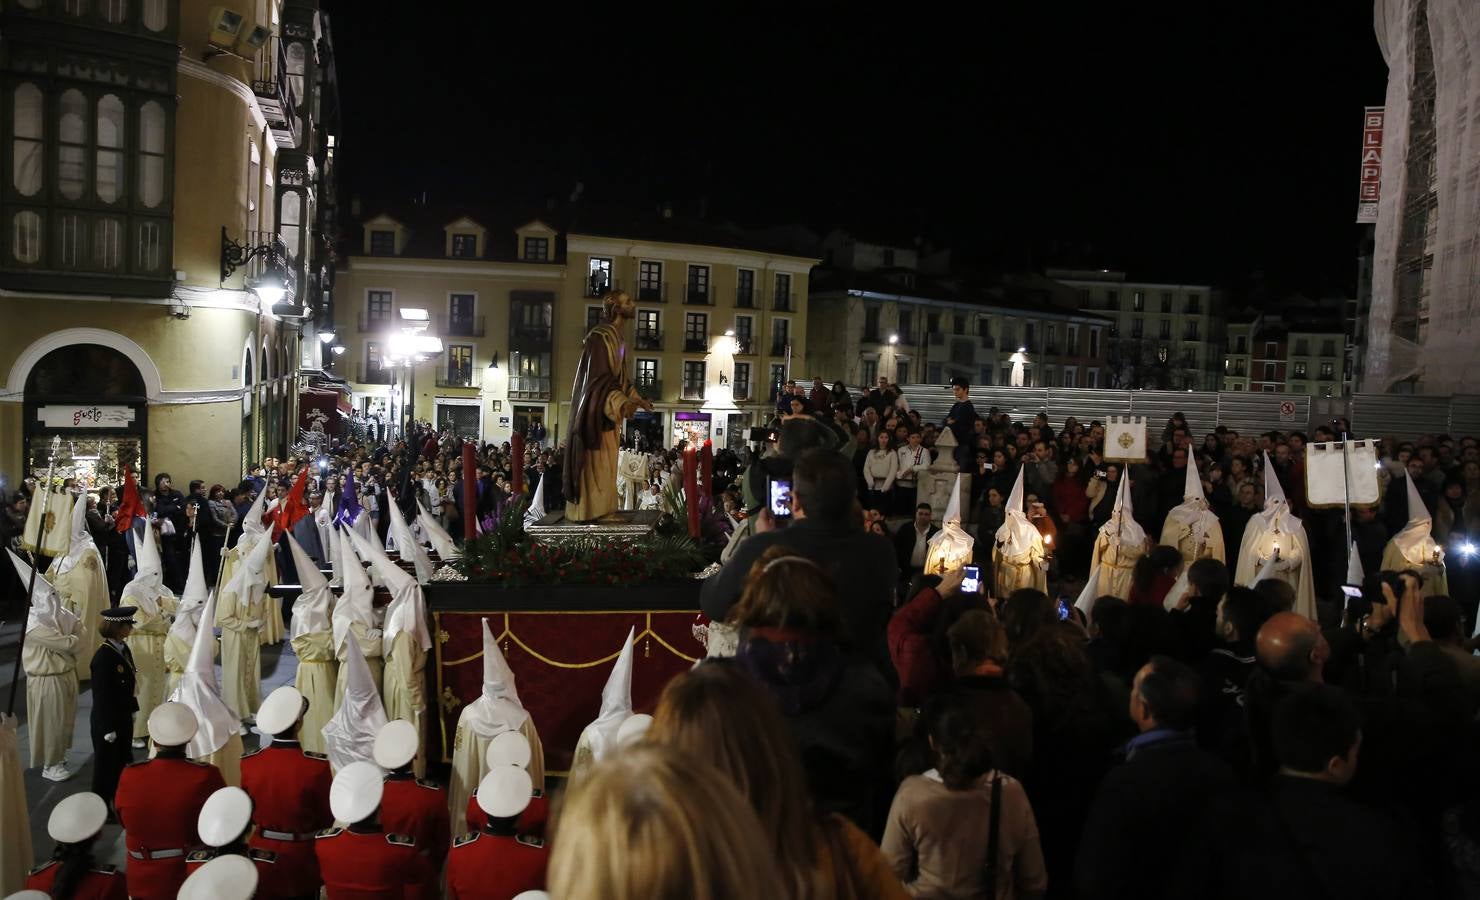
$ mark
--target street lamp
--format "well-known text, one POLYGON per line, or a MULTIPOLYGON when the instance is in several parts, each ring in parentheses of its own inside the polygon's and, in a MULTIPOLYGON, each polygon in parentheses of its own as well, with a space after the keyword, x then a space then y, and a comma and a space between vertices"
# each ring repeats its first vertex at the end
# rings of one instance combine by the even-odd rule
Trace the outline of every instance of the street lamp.
POLYGON ((220 281, 221 285, 239 268, 254 258, 265 257, 264 269, 260 276, 246 279, 245 286, 273 315, 289 318, 305 318, 308 314, 304 308, 285 300, 292 299, 293 287, 287 265, 288 255, 285 245, 275 237, 266 243, 248 246, 230 239, 226 226, 221 226, 220 281))

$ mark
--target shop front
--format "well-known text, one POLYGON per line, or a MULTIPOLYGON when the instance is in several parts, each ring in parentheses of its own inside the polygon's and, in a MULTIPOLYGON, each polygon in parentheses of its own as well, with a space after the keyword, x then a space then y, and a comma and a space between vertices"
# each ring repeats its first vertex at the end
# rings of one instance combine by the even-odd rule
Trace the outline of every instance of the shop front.
POLYGON ((23 457, 25 474, 36 477, 44 476, 50 462, 50 448, 54 437, 61 438, 57 470, 91 488, 120 485, 125 465, 137 475, 146 471, 148 405, 145 383, 131 359, 109 347, 93 344, 77 344, 50 351, 38 361, 27 376, 23 406, 23 457))
POLYGON ((685 445, 699 448, 704 442, 713 439, 713 415, 706 412, 676 412, 674 416, 670 445, 675 447, 685 445))

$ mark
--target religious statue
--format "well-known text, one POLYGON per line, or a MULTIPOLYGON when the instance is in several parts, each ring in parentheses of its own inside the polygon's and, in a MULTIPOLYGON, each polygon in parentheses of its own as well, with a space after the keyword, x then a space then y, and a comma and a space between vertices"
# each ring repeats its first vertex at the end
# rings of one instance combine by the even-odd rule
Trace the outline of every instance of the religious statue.
POLYGON ((617 472, 620 424, 638 409, 653 410, 652 402, 639 397, 627 374, 622 329, 625 322, 636 315, 633 300, 626 292, 616 291, 603 297, 604 317, 586 337, 574 380, 567 444, 564 452, 562 476, 566 502, 565 517, 572 522, 593 521, 618 509, 617 472))

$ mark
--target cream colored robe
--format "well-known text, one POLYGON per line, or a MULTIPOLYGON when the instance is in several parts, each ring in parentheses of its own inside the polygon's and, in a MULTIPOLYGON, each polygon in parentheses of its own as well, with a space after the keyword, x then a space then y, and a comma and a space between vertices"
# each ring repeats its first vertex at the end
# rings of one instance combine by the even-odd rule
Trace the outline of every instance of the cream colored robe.
MULTIPOLYGON (((235 592, 223 589, 218 601, 216 623, 221 627, 222 699, 241 720, 254 715, 261 702, 260 629, 265 607, 263 596, 245 600, 235 592)), ((209 623, 202 622, 200 627, 209 627, 209 623)), ((249 597, 257 591, 249 589, 249 597)))
MULTIPOLYGON (((350 631, 360 648, 373 682, 384 703, 383 677, 385 661, 383 655, 383 646, 379 629, 371 630, 361 623, 355 622, 350 624, 350 631)), ((338 661, 332 709, 337 711, 343 700, 346 687, 347 666, 343 665, 346 651, 341 649, 336 655, 338 661)))
POLYGON ((325 753, 322 728, 332 717, 337 707, 336 698, 337 661, 332 649, 332 633, 328 631, 304 633, 290 642, 298 661, 294 686, 309 703, 300 732, 300 744, 305 751, 325 753))
POLYGON ((110 596, 101 555, 94 548, 72 569, 63 575, 47 577, 64 606, 76 614, 80 622, 76 652, 77 679, 81 682, 89 681, 91 660, 102 640, 99 633, 102 611, 110 606, 110 596))
MULTIPOLYGON (((456 729, 452 757, 450 782, 448 787, 450 820, 453 834, 459 835, 471 830, 466 823, 467 804, 488 771, 486 762, 487 748, 494 737, 485 737, 460 721, 456 729)), ((531 778, 534 790, 544 791, 545 785, 545 774, 542 744, 532 717, 529 717, 518 730, 528 739, 531 750, 531 760, 526 768, 531 778)))
POLYGON ((1092 558, 1092 568, 1099 566, 1098 596, 1110 595, 1125 600, 1129 598, 1135 564, 1145 553, 1145 548, 1121 543, 1113 544, 1105 534, 1099 533, 1096 538, 1092 558))
MULTIPOLYGON (((282 642, 285 635, 281 607, 278 600, 264 595, 264 599, 276 610, 276 616, 266 615, 259 630, 259 641, 263 644, 282 642)), ((231 579, 240 563, 239 547, 234 547, 222 554, 221 569, 218 583, 223 587, 231 583, 231 579)), ((276 561, 276 548, 267 554, 263 575, 268 586, 279 583, 276 561)), ((270 540, 270 536, 262 539, 270 540)))
POLYGON ((1047 570, 1042 564, 1044 556, 1041 548, 1035 547, 1025 554, 1015 557, 1005 557, 1001 545, 993 547, 993 596, 999 600, 1007 598, 1013 591, 1024 588, 1030 588, 1047 592, 1047 570))
POLYGON ((31 767, 50 766, 63 762, 72 742, 78 697, 77 664, 75 652, 81 640, 75 635, 64 635, 45 625, 40 625, 25 634, 22 661, 26 677, 26 695, 31 767))
POLYGON ((0 832, 6 836, 0 842, 0 892, 7 894, 21 890, 29 869, 35 862, 29 824, 24 774, 20 764, 21 754, 17 719, 13 716, 0 715, 0 832))
POLYGON ((416 726, 419 740, 415 769, 417 776, 421 777, 425 770, 425 718, 427 702, 424 686, 425 680, 426 651, 422 650, 413 632, 401 631, 396 637, 389 653, 386 657, 382 677, 382 694, 387 719, 403 719, 416 726))
POLYGON ((1389 540, 1384 549, 1381 565, 1383 571, 1416 571, 1422 579, 1422 589, 1424 597, 1441 596, 1448 596, 1449 592, 1446 569, 1442 560, 1435 566, 1431 556, 1423 558, 1423 562, 1415 562, 1406 557, 1401 549, 1393 540, 1389 540))
POLYGON ((172 695, 178 687, 192 649, 191 644, 182 641, 173 634, 167 633, 164 645, 164 661, 167 677, 166 697, 172 695))
POLYGON ((136 695, 139 707, 134 717, 134 739, 148 738, 148 718, 151 712, 166 699, 170 691, 164 657, 164 649, 173 611, 178 605, 173 595, 161 594, 156 599, 157 609, 153 616, 145 616, 141 608, 135 617, 133 630, 126 641, 135 663, 137 684, 136 695))

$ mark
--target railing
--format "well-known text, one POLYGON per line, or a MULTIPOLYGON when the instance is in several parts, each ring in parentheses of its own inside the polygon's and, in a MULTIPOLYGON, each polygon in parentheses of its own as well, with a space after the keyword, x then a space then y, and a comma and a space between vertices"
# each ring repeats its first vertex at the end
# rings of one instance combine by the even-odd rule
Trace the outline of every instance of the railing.
POLYGON ((485 317, 480 315, 475 317, 447 317, 444 333, 449 336, 481 337, 485 336, 485 317))
POLYGON ((638 350, 659 351, 663 351, 663 333, 660 331, 648 331, 640 330, 636 333, 635 340, 635 345, 638 350))
POLYGON ((585 298, 599 298, 611 291, 617 291, 622 289, 620 280, 610 278, 602 280, 592 276, 587 279, 585 298))
POLYGON ((756 342, 753 337, 735 337, 737 349, 735 354, 748 356, 756 354, 756 342))
POLYGON ((753 287, 748 289, 741 288, 737 288, 736 292, 735 305, 738 308, 752 309, 756 307, 756 292, 753 287))
POLYGON ((662 381, 657 379, 650 379, 652 380, 640 381, 634 386, 639 396, 645 399, 656 402, 662 400, 662 381))
POLYGON ((377 333, 382 332, 392 327, 393 319, 389 317, 372 317, 366 312, 361 311, 358 315, 358 332, 363 333, 377 333))
POLYGON ((877 330, 865 329, 862 338, 862 342, 867 343, 881 343, 881 333, 877 330))
POLYGON ((280 146, 292 146, 295 142, 292 136, 295 130, 297 100, 292 82, 287 73, 287 61, 284 43, 276 36, 259 50, 257 76, 251 84, 268 125, 276 131, 284 132, 289 136, 286 143, 279 142, 280 146))
POLYGON ((749 384, 743 384, 737 383, 732 386, 732 399, 737 402, 743 402, 751 399, 751 390, 749 384))
POLYGON ((772 340, 770 355, 775 356, 785 356, 789 340, 772 340))
POLYGON ((685 283, 683 304, 690 305, 711 305, 712 292, 707 285, 701 287, 693 284, 685 283))
POLYGON ((548 347, 551 342, 551 327, 542 325, 517 325, 512 330, 512 335, 515 343, 522 345, 538 345, 548 347))
POLYGON ((641 302, 650 302, 667 303, 668 283, 664 282, 657 285, 645 284, 639 283, 637 300, 641 302))
POLYGON ((684 352, 706 352, 709 347, 709 339, 706 337, 698 338, 690 336, 686 336, 684 342, 684 352))
POLYGON ((703 383, 686 382, 683 383, 681 399, 688 400, 699 400, 704 399, 705 387, 703 383))
POLYGON ((510 376, 508 392, 511 399, 549 399, 550 389, 551 378, 542 376, 510 376))
POLYGON ((389 385, 394 383, 395 370, 386 368, 371 368, 367 363, 361 362, 359 369, 359 382, 365 384, 376 384, 389 385))
POLYGON ((447 370, 439 370, 436 377, 436 386, 440 388, 478 388, 480 383, 479 371, 475 366, 463 369, 447 370))
POLYGON ((782 312, 790 312, 795 310, 795 292, 773 293, 773 311, 782 312))

